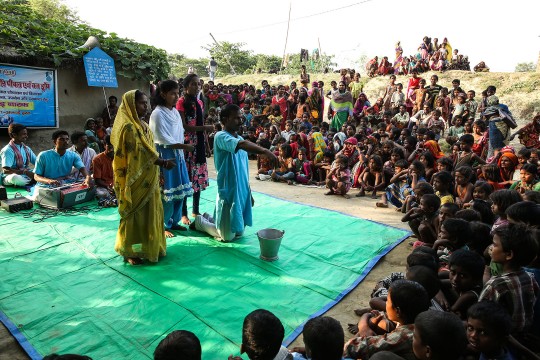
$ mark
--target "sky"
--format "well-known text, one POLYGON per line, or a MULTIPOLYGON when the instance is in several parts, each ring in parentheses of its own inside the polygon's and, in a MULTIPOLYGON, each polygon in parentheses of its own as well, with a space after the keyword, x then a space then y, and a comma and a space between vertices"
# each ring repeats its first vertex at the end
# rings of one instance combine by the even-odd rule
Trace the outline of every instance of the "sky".
POLYGON ((291 19, 286 49, 286 53, 299 53, 301 48, 312 50, 320 47, 323 54, 333 54, 339 67, 359 67, 357 62, 361 57, 388 56, 391 61, 395 58, 395 43, 400 40, 406 56, 415 53, 424 36, 439 39, 439 44, 445 36, 453 48, 468 56, 472 66, 483 60, 495 72, 512 72, 519 62, 537 62, 540 49, 540 23, 537 19, 540 8, 540 0, 453 0, 449 1, 357 0, 342 1, 292 0, 253 1, 249 2, 214 0, 182 1, 168 0, 154 0, 147 2, 132 2, 133 6, 128 6, 128 1, 94 0, 64 0, 65 4, 78 12, 79 17, 93 27, 163 49, 170 53, 181 53, 191 58, 208 57, 208 52, 200 47, 212 43, 211 32, 220 41, 245 43, 244 49, 259 53, 283 56, 287 32, 287 19, 291 8, 291 19))

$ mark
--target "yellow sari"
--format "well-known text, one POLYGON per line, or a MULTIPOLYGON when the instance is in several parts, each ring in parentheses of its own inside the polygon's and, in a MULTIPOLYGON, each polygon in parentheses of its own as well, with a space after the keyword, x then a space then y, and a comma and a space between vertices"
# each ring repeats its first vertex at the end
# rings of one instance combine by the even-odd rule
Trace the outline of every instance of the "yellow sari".
POLYGON ((135 104, 135 89, 124 94, 114 124, 111 135, 111 142, 115 150, 115 154, 113 162, 114 180, 114 187, 118 200, 118 209, 120 216, 120 222, 114 251, 125 257, 136 257, 146 259, 152 262, 157 262, 159 257, 166 255, 166 244, 164 230, 163 210, 159 187, 159 167, 153 164, 159 156, 155 148, 153 135, 148 126, 138 119, 135 104))

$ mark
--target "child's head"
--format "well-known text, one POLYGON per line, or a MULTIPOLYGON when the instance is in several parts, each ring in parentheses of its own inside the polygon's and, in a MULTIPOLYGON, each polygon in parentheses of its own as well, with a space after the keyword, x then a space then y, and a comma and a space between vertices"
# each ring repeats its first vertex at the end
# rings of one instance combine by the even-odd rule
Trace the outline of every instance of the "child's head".
POLYGON ((430 269, 435 272, 437 272, 439 268, 439 260, 436 251, 430 247, 424 246, 420 246, 412 250, 412 252, 407 256, 406 260, 407 268, 415 266, 421 266, 426 267, 430 269))
POLYGON ((450 218, 454 218, 458 210, 459 212, 459 207, 457 204, 453 203, 445 203, 440 207, 439 212, 439 223, 441 223, 442 224, 445 220, 450 218))
POLYGON ((415 173, 418 175, 418 178, 423 177, 425 173, 425 168, 423 164, 419 161, 418 160, 414 160, 409 166, 409 173, 411 176, 414 172, 415 173))
POLYGON ((406 273, 406 279, 412 281, 419 283, 425 289, 427 293, 429 298, 432 299, 439 292, 441 288, 441 284, 439 279, 437 275, 437 271, 434 271, 428 267, 419 265, 416 266, 408 267, 406 273))
POLYGON ((279 149, 279 156, 283 158, 290 158, 292 155, 292 149, 290 145, 288 144, 282 144, 279 149))
POLYGON ((435 193, 433 187, 428 182, 424 181, 419 181, 413 190, 414 194, 417 199, 421 199, 425 194, 433 194, 435 193))
POLYGON ((500 175, 500 171, 497 165, 495 164, 486 164, 481 167, 482 175, 487 181, 501 182, 500 175))
POLYGON ((368 164, 370 170, 376 172, 381 171, 383 165, 381 157, 377 155, 373 155, 371 156, 370 156, 368 164))
POLYGON ((386 311, 389 320, 403 324, 410 324, 414 323, 416 316, 420 313, 427 310, 431 304, 430 299, 425 289, 418 283, 408 280, 398 280, 391 283, 386 304, 386 311))
POLYGON ((530 158, 531 154, 531 150, 526 148, 523 148, 519 150, 517 154, 518 163, 522 165, 526 163, 527 163, 530 158))
POLYGON ((453 179, 452 174, 447 171, 440 171, 436 173, 435 173, 432 178, 432 182, 434 190, 437 191, 446 193, 452 187, 453 179))
POLYGON ((335 160, 339 167, 342 168, 342 169, 347 167, 348 162, 348 158, 344 155, 338 155, 335 160))
POLYGON ((479 214, 480 218, 480 221, 487 224, 492 225, 495 219, 494 220, 494 215, 491 209, 491 204, 484 200, 478 199, 473 199, 471 209, 475 211, 479 214))
POLYGON ((426 169, 430 169, 434 168, 435 163, 435 159, 430 151, 425 151, 420 155, 419 159, 422 163, 426 169))
POLYGON ((394 167, 396 172, 399 172, 404 170, 408 168, 409 164, 408 165, 408 161, 402 158, 396 161, 394 167))
POLYGON ((277 117, 281 115, 281 110, 278 104, 272 106, 272 115, 277 117))
POLYGON ((432 214, 436 213, 440 206, 441 201, 439 196, 438 196, 434 194, 424 194, 421 198, 420 203, 420 207, 424 212, 426 214, 432 214))
POLYGON ((473 195, 472 195, 474 200, 482 200, 486 201, 490 198, 489 197, 493 191, 493 187, 488 183, 484 181, 477 181, 474 185, 473 191, 473 195))
POLYGON ((523 201, 514 204, 508 207, 505 212, 508 220, 511 223, 519 223, 538 228, 540 225, 540 205, 534 202, 530 201, 523 201))
POLYGON ((452 253, 449 259, 449 267, 450 271, 449 276, 450 283, 453 289, 458 293, 465 292, 482 286, 482 279, 485 267, 485 263, 482 257, 478 254, 470 250, 458 249, 452 253))
POLYGON ((445 156, 440 158, 436 161, 437 165, 437 171, 445 171, 452 172, 453 168, 453 161, 449 158, 445 156))
POLYGON ((523 195, 523 200, 533 202, 537 204, 540 204, 540 192, 536 191, 528 190, 530 191, 526 191, 523 195))
POLYGON ((460 166, 455 170, 454 175, 456 185, 462 186, 466 186, 470 181, 473 175, 473 171, 471 167, 467 166, 460 166))
POLYGON ((482 222, 474 221, 469 224, 473 235, 472 239, 466 244, 472 252, 473 251, 482 256, 483 256, 486 249, 491 245, 492 241, 491 230, 492 226, 482 222))
POLYGON ((506 189, 502 189, 492 193, 489 197, 492 202, 492 212, 496 215, 505 217, 505 213, 507 208, 512 205, 522 200, 520 194, 515 190, 506 189))
POLYGON ((529 163, 524 163, 519 171, 520 171, 520 178, 522 183, 525 184, 532 184, 536 181, 537 177, 537 166, 529 163))
POLYGON ((456 212, 455 217, 457 219, 462 219, 468 222, 475 221, 481 221, 481 217, 479 213, 472 209, 468 208, 469 209, 463 209, 456 212))
POLYGON ((183 330, 175 330, 169 334, 159 343, 154 352, 154 360, 184 359, 189 360, 201 360, 201 345, 199 340, 196 335, 189 331, 183 330))
POLYGON ((316 360, 341 360, 343 355, 344 333, 343 329, 339 321, 327 316, 311 318, 304 326, 303 331, 303 340, 305 345, 306 353, 309 359, 316 360))
POLYGON ((402 149, 397 147, 396 147, 391 150, 390 160, 391 160, 393 164, 396 164, 398 160, 404 159, 404 153, 402 149))
POLYGON ((439 234, 440 239, 448 240, 452 245, 455 250, 465 245, 467 241, 469 241, 472 235, 469 224, 468 222, 462 219, 453 218, 449 218, 442 223, 441 228, 439 234))
POLYGON ((272 313, 263 309, 259 309, 252 312, 246 316, 243 323, 241 352, 247 354, 250 359, 273 359, 279 351, 284 337, 284 328, 280 320, 272 313))
POLYGON ((462 150, 466 151, 470 151, 474 143, 474 139, 473 135, 469 134, 465 134, 460 137, 459 141, 461 149, 462 150))
POLYGON ((302 147, 301 146, 298 150, 298 159, 301 160, 306 160, 307 158, 307 152, 306 148, 302 147))
POLYGON ((434 359, 443 360, 453 360, 458 359, 464 354, 467 344, 467 336, 462 322, 458 316, 452 313, 448 312, 432 310, 428 310, 419 314, 415 320, 412 349, 417 359, 422 360, 430 360, 434 359))
POLYGON ((512 324, 511 317, 505 309, 498 303, 489 301, 482 301, 475 304, 469 308, 468 313, 467 325, 466 329, 468 341, 472 348, 488 357, 494 357, 499 355, 508 338, 512 324))
POLYGON ((491 253, 491 257, 492 261, 507 265, 513 269, 518 269, 531 263, 535 258, 538 251, 538 244, 534 236, 528 227, 522 224, 511 224, 498 227, 493 230, 493 241, 491 253))

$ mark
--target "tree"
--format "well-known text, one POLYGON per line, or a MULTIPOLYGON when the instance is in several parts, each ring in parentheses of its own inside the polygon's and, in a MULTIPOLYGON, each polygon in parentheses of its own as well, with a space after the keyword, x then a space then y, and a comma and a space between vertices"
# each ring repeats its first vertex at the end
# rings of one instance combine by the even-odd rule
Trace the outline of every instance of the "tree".
POLYGON ((169 77, 184 78, 186 75, 190 66, 193 67, 195 73, 201 76, 207 76, 208 74, 206 67, 208 63, 208 60, 203 58, 196 59, 192 58, 188 58, 182 54, 167 54, 167 60, 170 66, 170 72, 169 77))
POLYGON ((526 63, 518 63, 515 68, 515 72, 534 72, 536 68, 536 66, 533 62, 530 62, 526 63))
POLYGON ((251 50, 241 50, 245 43, 232 43, 224 41, 219 45, 215 44, 210 44, 202 48, 208 51, 218 64, 217 76, 224 76, 233 73, 229 64, 231 64, 237 74, 243 74, 248 70, 253 69, 256 64, 256 60, 251 50))
POLYGON ((81 22, 81 20, 78 16, 77 12, 61 2, 60 0, 28 0, 28 3, 32 10, 33 10, 47 18, 55 20, 75 22, 81 22))
POLYGON ((274 55, 257 54, 255 57, 256 58, 255 73, 259 68, 264 72, 274 71, 279 72, 282 61, 281 57, 274 55))
POLYGON ((287 62, 286 66, 283 70, 284 73, 291 74, 300 74, 301 65, 306 65, 307 72, 324 72, 325 68, 332 72, 333 67, 337 65, 333 61, 334 55, 320 55, 318 60, 311 60, 307 62, 301 63, 299 54, 295 53, 296 54, 287 54, 287 62))

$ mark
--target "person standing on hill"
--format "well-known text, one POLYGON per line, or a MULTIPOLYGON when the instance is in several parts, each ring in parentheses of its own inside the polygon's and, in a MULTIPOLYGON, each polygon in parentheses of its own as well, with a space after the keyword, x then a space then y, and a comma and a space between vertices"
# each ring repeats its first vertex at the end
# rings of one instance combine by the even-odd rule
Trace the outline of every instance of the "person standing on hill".
POLYGON ((209 76, 211 81, 214 81, 217 70, 218 65, 213 56, 211 58, 208 65, 209 76))

